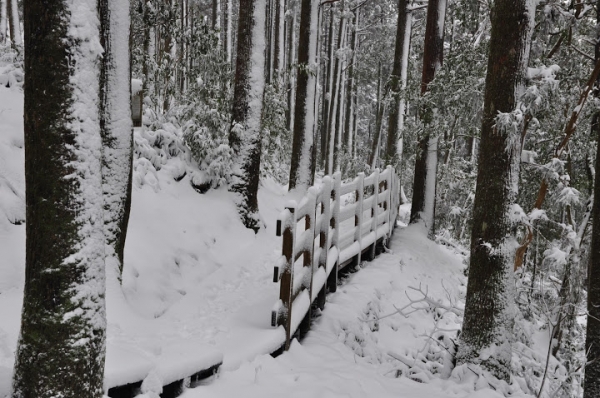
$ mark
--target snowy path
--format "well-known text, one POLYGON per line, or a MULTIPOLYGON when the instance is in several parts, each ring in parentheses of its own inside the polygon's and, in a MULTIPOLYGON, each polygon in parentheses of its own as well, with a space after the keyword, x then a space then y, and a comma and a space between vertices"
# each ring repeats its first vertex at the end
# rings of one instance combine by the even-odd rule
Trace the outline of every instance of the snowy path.
MULTIPOLYGON (((315 320, 311 330, 301 344, 295 342, 289 351, 276 358, 262 355, 232 371, 223 370, 211 383, 185 392, 184 397, 279 397, 283 394, 290 397, 499 397, 490 389, 475 392, 472 384, 433 378, 425 384, 416 382, 404 376, 396 377, 399 371, 406 371, 406 367, 388 354, 411 356, 419 352, 427 353, 432 343, 425 337, 433 329, 434 321, 431 313, 420 311, 405 317, 399 314, 378 320, 377 318, 394 312, 394 306, 399 308, 409 303, 406 292, 413 297, 410 287, 427 286, 429 295, 447 303, 448 298, 459 300, 465 291, 462 257, 426 239, 416 226, 397 230, 391 244, 393 253, 383 254, 371 263, 365 263, 363 269, 349 277, 337 292, 328 296, 326 306, 320 317, 315 320)), ((450 316, 442 320, 443 328, 457 329, 456 319, 450 316)))

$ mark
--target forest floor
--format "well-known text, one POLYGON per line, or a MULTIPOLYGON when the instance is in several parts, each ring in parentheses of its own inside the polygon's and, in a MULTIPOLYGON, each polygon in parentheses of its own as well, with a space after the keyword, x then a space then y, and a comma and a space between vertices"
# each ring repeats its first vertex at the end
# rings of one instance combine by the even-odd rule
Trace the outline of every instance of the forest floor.
MULTIPOLYGON (((190 184, 195 166, 183 158, 162 159, 160 167, 144 158, 135 159, 133 197, 121 292, 108 294, 108 354, 105 383, 110 387, 145 373, 156 363, 183 372, 181 361, 165 353, 177 351, 192 367, 203 361, 224 361, 219 373, 184 393, 183 397, 409 397, 503 397, 511 387, 499 388, 478 375, 477 370, 453 368, 452 358, 460 324, 466 286, 464 257, 458 252, 428 240, 419 226, 398 227, 387 252, 346 276, 336 292, 329 295, 325 309, 313 320, 312 328, 301 343, 294 342, 290 350, 276 358, 267 355, 282 343, 282 330, 270 327, 271 309, 278 298, 278 285, 272 282, 273 267, 281 251, 281 240, 275 236, 275 222, 285 203, 295 195, 269 179, 263 180, 258 197, 264 226, 257 235, 241 226, 232 197, 223 186, 200 195, 190 184)), ((0 398, 8 397, 20 322, 20 312, 23 295, 25 251, 22 98, 20 87, 0 88, 0 398)), ((136 146, 153 147, 151 132, 135 131, 136 146)), ((147 383, 145 397, 156 397, 156 383, 147 383)), ((405 204, 400 215, 406 218, 407 208, 405 204)), ((523 395, 517 388, 512 396, 523 395)))

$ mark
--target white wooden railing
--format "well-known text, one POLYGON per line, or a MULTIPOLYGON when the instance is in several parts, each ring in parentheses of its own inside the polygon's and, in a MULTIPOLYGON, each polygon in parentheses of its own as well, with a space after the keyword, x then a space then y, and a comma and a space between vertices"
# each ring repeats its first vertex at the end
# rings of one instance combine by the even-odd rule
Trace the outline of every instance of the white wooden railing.
POLYGON ((288 349, 292 338, 297 331, 306 332, 310 326, 312 303, 324 308, 326 291, 335 292, 337 285, 339 271, 350 264, 358 264, 363 260, 372 260, 376 254, 377 247, 387 244, 396 224, 400 194, 398 177, 393 167, 389 166, 382 172, 377 170, 367 177, 362 172, 351 182, 342 184, 340 173, 324 177, 320 185, 311 187, 299 203, 291 201, 280 215, 277 224, 277 236, 282 236, 282 255, 274 270, 273 281, 280 284, 280 296, 273 309, 271 319, 272 327, 284 327, 286 339, 283 348, 288 349))

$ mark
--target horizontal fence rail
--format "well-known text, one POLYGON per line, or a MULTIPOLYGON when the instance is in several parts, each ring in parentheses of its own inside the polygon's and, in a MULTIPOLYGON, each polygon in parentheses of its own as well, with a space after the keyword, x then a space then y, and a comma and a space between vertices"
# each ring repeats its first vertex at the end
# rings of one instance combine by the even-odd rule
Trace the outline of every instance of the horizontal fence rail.
POLYGON ((337 286, 339 271, 350 264, 359 264, 362 259, 373 260, 378 244, 385 244, 392 234, 396 223, 400 201, 399 180, 393 167, 389 166, 382 172, 377 170, 367 177, 362 172, 351 182, 342 184, 340 172, 324 177, 320 186, 312 186, 298 203, 292 200, 279 216, 277 223, 277 236, 282 236, 282 255, 274 269, 273 281, 280 284, 280 296, 272 311, 271 322, 273 327, 283 326, 286 336, 284 349, 287 350, 296 331, 306 332, 310 325, 311 311, 314 304, 323 309, 327 291, 334 292, 337 286))

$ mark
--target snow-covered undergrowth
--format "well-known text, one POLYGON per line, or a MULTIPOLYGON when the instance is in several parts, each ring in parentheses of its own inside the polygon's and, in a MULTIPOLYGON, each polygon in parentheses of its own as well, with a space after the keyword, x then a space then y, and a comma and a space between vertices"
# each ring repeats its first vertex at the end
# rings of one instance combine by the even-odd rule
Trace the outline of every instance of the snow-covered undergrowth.
MULTIPOLYGON (((178 128, 165 124, 154 131, 140 129, 135 131, 135 146, 132 207, 127 239, 121 292, 109 291, 107 299, 109 324, 106 381, 108 387, 143 377, 151 370, 149 385, 158 385, 176 377, 182 378, 223 357, 225 368, 235 368, 244 360, 277 348, 282 338, 281 331, 270 328, 270 309, 278 288, 271 280, 273 262, 280 251, 275 234, 275 221, 286 200, 286 190, 270 180, 263 180, 259 198, 266 227, 256 235, 241 224, 232 198, 225 185, 199 194, 198 183, 203 178, 199 168, 191 159, 178 128), (245 343, 246 337, 254 341, 250 347, 245 343)), ((25 253, 24 198, 23 93, 18 85, 0 87, 0 252, 2 256, 0 263, 0 397, 5 397, 9 392, 19 327, 23 292, 25 253)), ((0 70, 17 77, 12 67, 0 70)))

